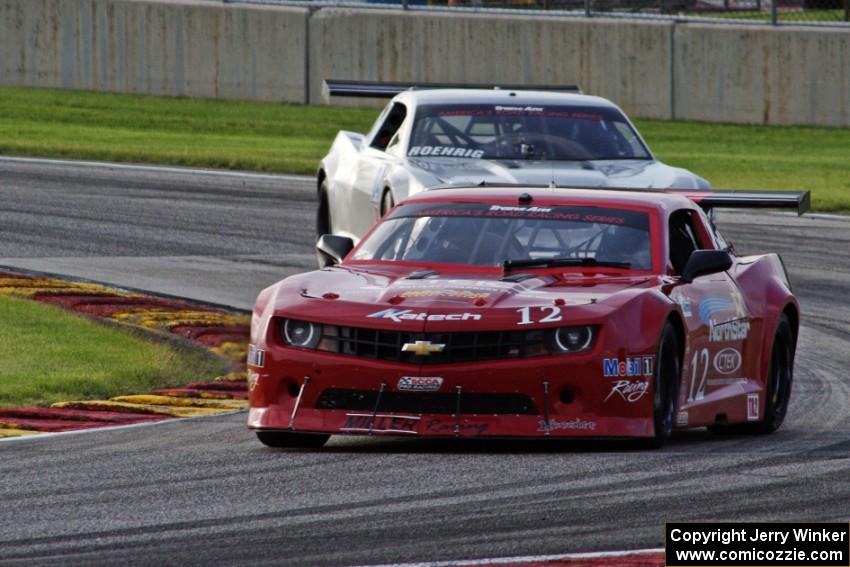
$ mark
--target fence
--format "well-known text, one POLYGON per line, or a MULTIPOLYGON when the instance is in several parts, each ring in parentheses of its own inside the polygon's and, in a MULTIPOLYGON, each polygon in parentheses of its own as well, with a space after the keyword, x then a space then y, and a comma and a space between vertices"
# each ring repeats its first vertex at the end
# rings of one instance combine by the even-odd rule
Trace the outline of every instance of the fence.
POLYGON ((397 8, 406 10, 476 12, 548 13, 581 17, 615 17, 668 19, 722 24, 727 23, 762 23, 775 25, 850 26, 850 0, 340 0, 221 0, 225 3, 243 3, 317 7, 397 8))

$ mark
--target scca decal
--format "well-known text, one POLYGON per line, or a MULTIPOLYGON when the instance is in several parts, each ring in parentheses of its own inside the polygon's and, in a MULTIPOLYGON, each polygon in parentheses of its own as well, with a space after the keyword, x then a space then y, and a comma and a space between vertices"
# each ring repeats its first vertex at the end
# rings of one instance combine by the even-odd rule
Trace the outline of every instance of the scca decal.
POLYGON ((479 320, 483 317, 479 314, 471 313, 439 314, 428 314, 425 312, 413 312, 409 309, 392 308, 370 314, 366 318, 372 318, 389 319, 397 323, 404 321, 456 321, 479 320))
POLYGON ((646 376, 652 376, 654 368, 654 356, 640 356, 638 357, 629 357, 621 361, 617 358, 607 358, 603 359, 603 377, 608 378, 635 377, 646 376))

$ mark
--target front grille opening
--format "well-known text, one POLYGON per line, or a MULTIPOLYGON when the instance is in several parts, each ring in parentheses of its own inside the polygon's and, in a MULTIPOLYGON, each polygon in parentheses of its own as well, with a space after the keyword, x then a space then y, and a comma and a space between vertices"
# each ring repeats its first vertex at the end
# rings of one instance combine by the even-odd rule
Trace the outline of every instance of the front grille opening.
POLYGON ((417 333, 327 325, 322 325, 322 336, 318 346, 319 350, 363 358, 414 364, 435 364, 458 363, 521 358, 551 354, 551 330, 526 330, 436 333, 417 333), (418 341, 429 341, 433 344, 445 344, 443 352, 434 352, 427 356, 420 356, 413 352, 401 352, 402 345, 418 341))
MULTIPOLYGON (((452 393, 425 393, 385 392, 381 395, 379 412, 419 413, 426 414, 454 414, 457 407, 457 395, 452 393)), ((500 393, 469 393, 461 395, 460 409, 462 414, 494 414, 539 415, 537 409, 531 399, 524 394, 500 393)), ((369 390, 339 389, 326 389, 321 394, 316 404, 316 409, 326 409, 374 412, 378 392, 369 390)))

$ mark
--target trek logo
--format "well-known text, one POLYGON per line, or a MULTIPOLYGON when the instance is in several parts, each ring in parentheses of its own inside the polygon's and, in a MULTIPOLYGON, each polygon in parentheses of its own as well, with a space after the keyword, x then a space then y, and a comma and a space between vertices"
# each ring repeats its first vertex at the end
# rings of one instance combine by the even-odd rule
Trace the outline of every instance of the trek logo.
POLYGON ((425 312, 414 312, 409 309, 390 308, 379 312, 373 313, 366 317, 370 318, 389 319, 397 323, 404 321, 456 321, 479 320, 483 317, 479 314, 471 313, 439 314, 429 314, 425 312))
POLYGON ((639 377, 640 376, 652 376, 654 367, 654 356, 642 356, 640 357, 629 357, 621 361, 617 358, 607 358, 603 359, 603 374, 605 378, 639 377))

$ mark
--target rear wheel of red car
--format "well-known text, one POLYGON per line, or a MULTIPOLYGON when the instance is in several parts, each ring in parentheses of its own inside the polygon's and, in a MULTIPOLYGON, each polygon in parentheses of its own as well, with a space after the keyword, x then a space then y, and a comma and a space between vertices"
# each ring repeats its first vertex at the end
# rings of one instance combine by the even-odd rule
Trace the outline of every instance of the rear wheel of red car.
POLYGON ((257 431, 256 434, 260 442, 267 446, 277 448, 318 448, 323 446, 331 436, 329 435, 300 433, 276 431, 257 431))
POLYGON ((764 418, 759 422, 752 425, 753 431, 761 434, 771 433, 781 427, 787 412, 793 379, 794 339, 790 323, 787 316, 783 313, 779 320, 773 346, 766 389, 764 418))
POLYGON ((782 314, 777 325, 768 373, 764 403, 765 407, 764 416, 761 421, 755 423, 723 424, 717 424, 707 427, 712 433, 720 435, 749 434, 766 434, 771 433, 779 428, 783 422, 787 412, 793 378, 793 365, 795 345, 790 323, 786 315, 782 314))
POLYGON ((675 417, 681 369, 679 342, 678 336, 672 324, 668 322, 662 331, 656 358, 656 367, 653 386, 653 403, 654 437, 650 439, 648 445, 652 448, 660 448, 671 438, 675 417))

